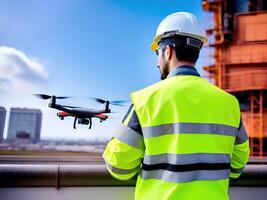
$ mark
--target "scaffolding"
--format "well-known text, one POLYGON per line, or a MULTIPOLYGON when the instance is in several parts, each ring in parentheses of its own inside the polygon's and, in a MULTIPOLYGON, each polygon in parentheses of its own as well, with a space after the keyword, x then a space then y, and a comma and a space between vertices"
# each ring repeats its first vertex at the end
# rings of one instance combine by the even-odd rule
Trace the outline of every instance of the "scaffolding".
POLYGON ((218 0, 216 1, 203 1, 203 9, 210 12, 206 12, 206 18, 209 18, 207 21, 212 24, 208 24, 208 29, 206 29, 206 32, 209 39, 209 47, 212 47, 215 51, 211 53, 214 55, 215 62, 213 64, 205 66, 203 68, 207 73, 208 71, 208 78, 213 80, 216 85, 220 87, 221 87, 222 81, 221 75, 222 75, 223 64, 222 60, 223 56, 222 57, 223 52, 222 45, 224 42, 223 26, 222 15, 222 5, 223 1, 222 0, 218 0), (210 13, 214 14, 213 15, 213 23, 211 23, 210 19, 211 14, 210 13))
POLYGON ((234 0, 203 0, 202 5, 205 12, 205 17, 210 19, 212 15, 212 22, 208 23, 206 31, 209 39, 208 50, 208 55, 212 55, 214 62, 204 65, 204 69, 207 74, 207 78, 226 91, 231 93, 236 96, 239 101, 243 120, 249 135, 251 154, 252 157, 263 157, 267 156, 267 4, 261 0, 234 0))

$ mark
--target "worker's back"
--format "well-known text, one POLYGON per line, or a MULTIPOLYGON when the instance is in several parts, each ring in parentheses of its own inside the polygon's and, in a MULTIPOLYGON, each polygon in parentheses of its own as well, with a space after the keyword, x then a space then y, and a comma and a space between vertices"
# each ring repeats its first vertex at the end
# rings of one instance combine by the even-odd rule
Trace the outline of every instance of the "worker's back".
POLYGON ((214 86, 198 76, 174 76, 132 94, 132 101, 142 129, 145 146, 144 156, 141 169, 138 178, 135 193, 136 199, 158 199, 162 200, 167 199, 191 200, 200 199, 206 200, 214 199, 218 200, 223 199, 228 199, 228 187, 230 172, 230 165, 236 137, 238 135, 240 122, 240 115, 239 106, 236 98, 214 86))
POLYGON ((138 174, 135 193, 136 200, 149 200, 153 199, 164 200, 170 199, 189 200, 223 200, 228 199, 228 193, 229 177, 238 178, 249 157, 249 146, 248 137, 242 122, 238 102, 235 97, 214 86, 207 81, 201 78, 194 66, 197 61, 201 49, 208 39, 204 30, 194 15, 187 12, 178 12, 167 16, 159 25, 150 48, 157 54, 158 63, 162 81, 151 86, 131 94, 133 104, 128 111, 115 135, 109 142, 103 155, 107 168, 111 175, 120 180, 127 180, 138 174))

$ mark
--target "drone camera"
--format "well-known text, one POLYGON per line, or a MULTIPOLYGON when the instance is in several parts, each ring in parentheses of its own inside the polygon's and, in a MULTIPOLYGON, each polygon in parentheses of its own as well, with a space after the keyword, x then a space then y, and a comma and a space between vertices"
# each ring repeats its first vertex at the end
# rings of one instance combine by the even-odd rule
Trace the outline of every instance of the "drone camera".
POLYGON ((87 125, 89 124, 89 120, 88 119, 80 118, 78 120, 78 124, 87 125))

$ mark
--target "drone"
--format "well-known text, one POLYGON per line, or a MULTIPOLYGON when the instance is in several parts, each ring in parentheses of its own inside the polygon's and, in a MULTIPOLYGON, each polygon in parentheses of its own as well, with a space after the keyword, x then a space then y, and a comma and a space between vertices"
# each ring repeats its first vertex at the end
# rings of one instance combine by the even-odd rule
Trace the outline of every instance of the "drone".
POLYGON ((104 104, 104 108, 99 110, 92 109, 80 107, 57 104, 56 101, 58 99, 66 99, 71 97, 58 96, 43 94, 33 94, 37 97, 44 100, 49 100, 50 98, 50 102, 48 105, 49 108, 51 108, 59 110, 60 111, 56 114, 62 121, 66 117, 74 117, 74 119, 73 128, 76 129, 76 125, 78 120, 78 124, 84 125, 88 125, 90 130, 92 127, 92 118, 97 118, 102 122, 108 119, 108 115, 105 114, 110 113, 111 113, 111 109, 109 107, 110 104, 118 106, 124 106, 123 102, 124 103, 130 102, 128 101, 121 100, 115 101, 110 101, 98 98, 90 97, 92 99, 101 104, 104 104))

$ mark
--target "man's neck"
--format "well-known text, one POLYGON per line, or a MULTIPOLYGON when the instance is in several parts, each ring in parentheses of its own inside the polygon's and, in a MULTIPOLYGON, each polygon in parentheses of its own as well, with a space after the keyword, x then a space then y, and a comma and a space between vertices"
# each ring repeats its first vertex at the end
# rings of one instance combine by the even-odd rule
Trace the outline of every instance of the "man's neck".
POLYGON ((169 69, 169 73, 172 69, 176 69, 174 68, 185 65, 194 67, 196 65, 193 63, 188 62, 184 62, 176 61, 178 62, 171 63, 169 69))

